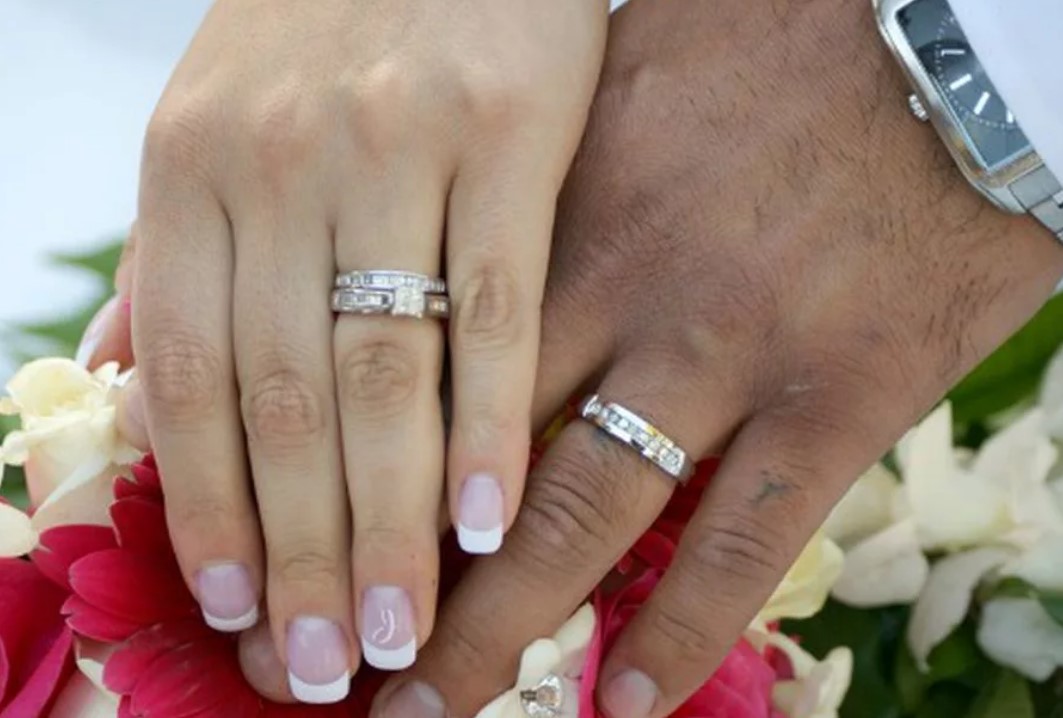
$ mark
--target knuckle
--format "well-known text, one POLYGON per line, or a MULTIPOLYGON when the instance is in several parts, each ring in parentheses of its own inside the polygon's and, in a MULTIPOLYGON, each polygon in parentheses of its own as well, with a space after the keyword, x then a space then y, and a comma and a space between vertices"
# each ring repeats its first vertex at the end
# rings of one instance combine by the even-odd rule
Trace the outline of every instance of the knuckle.
POLYGON ((477 268, 461 288, 454 316, 456 342, 463 348, 474 351, 488 351, 509 349, 520 340, 525 324, 520 290, 513 272, 499 263, 488 263, 477 268))
POLYGON ((217 351, 205 341, 189 333, 171 331, 148 342, 139 365, 139 378, 152 412, 163 421, 169 423, 182 423, 199 420, 216 408, 224 390, 222 362, 217 351))
POLYGON ((233 517, 241 517, 245 515, 234 502, 212 493, 200 493, 180 501, 167 499, 166 505, 167 521, 178 543, 181 536, 204 537, 211 536, 221 538, 219 531, 239 524, 233 517))
POLYGON ((163 172, 175 172, 187 174, 200 174, 212 153, 211 145, 214 132, 214 112, 209 102, 197 99, 185 99, 178 102, 173 102, 160 106, 150 121, 146 130, 144 146, 144 161, 146 167, 156 168, 163 172))
POLYGON ((243 119, 242 135, 248 146, 257 168, 267 181, 294 175, 310 159, 315 157, 326 133, 324 114, 316 103, 306 101, 300 90, 286 86, 281 86, 263 94, 247 111, 243 119))
POLYGON ((786 569, 787 562, 779 530, 771 527, 744 512, 735 512, 730 515, 716 521, 699 536, 691 537, 689 546, 684 550, 686 561, 677 562, 677 568, 704 587, 719 586, 721 577, 726 581, 737 581, 744 585, 761 582, 768 576, 772 576, 786 569))
POLYGON ((341 401, 345 411, 372 419, 386 418, 405 412, 413 401, 418 387, 418 363, 411 349, 392 339, 378 339, 373 341, 358 344, 347 352, 341 359, 338 373, 341 401))
POLYGON ((522 73, 511 72, 504 67, 493 67, 480 63, 468 63, 457 75, 459 79, 459 93, 461 104, 466 114, 479 130, 497 134, 506 134, 526 122, 535 109, 536 88, 528 86, 531 81, 521 82, 522 73))
POLYGON ((343 114, 347 124, 348 135, 353 138, 362 156, 372 160, 385 161, 392 157, 409 133, 409 123, 416 114, 410 111, 413 101, 413 74, 393 63, 379 65, 340 82, 342 98, 343 114))
POLYGON ((530 484, 520 523, 520 530, 514 530, 509 540, 514 549, 549 572, 578 572, 587 555, 600 547, 608 546, 613 533, 612 526, 621 524, 613 509, 619 504, 608 499, 611 491, 609 482, 579 460, 554 458, 547 470, 541 471, 530 484))
POLYGON ((270 575, 275 575, 282 585, 291 586, 305 586, 312 589, 338 586, 344 579, 344 574, 339 561, 323 542, 305 540, 275 552, 276 556, 271 555, 270 575))
POLYGON ((666 642, 675 661, 680 664, 704 663, 707 656, 711 655, 719 649, 718 638, 704 625, 704 621, 694 618, 695 614, 689 613, 676 606, 665 604, 652 613, 650 628, 666 642))
POLYGON ((324 431, 325 421, 323 403, 309 381, 296 372, 289 369, 281 369, 271 371, 252 381, 242 398, 243 417, 250 444, 266 447, 301 449, 316 442, 324 431))

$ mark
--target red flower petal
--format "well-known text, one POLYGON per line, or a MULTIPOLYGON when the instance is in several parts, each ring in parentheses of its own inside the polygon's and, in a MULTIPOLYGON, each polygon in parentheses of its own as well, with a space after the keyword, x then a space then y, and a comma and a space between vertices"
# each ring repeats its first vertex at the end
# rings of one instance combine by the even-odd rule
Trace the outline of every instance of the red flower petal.
POLYGON ((41 572, 55 583, 68 591, 72 591, 68 576, 71 565, 88 554, 118 546, 113 530, 109 527, 97 526, 78 526, 55 527, 44 532, 40 538, 40 545, 30 556, 41 572))
POLYGON ((167 529, 164 507, 160 503, 143 496, 136 496, 116 501, 111 507, 110 513, 118 539, 118 543, 121 548, 140 553, 154 554, 164 556, 173 556, 173 551, 171 542, 167 529))
POLYGON ((39 636, 38 651, 33 651, 22 657, 24 667, 32 670, 18 692, 0 713, 0 718, 30 718, 41 715, 55 696, 59 685, 63 684, 74 668, 72 651, 73 635, 68 627, 60 625, 48 634, 39 636))
MULTIPOLYGON (((231 660, 231 639, 219 636, 212 640, 201 640, 180 646, 159 656, 137 684, 132 694, 132 713, 145 718, 184 718, 239 700, 240 687, 246 684, 237 664, 231 660)), ((242 715, 230 711, 227 715, 242 715)))
POLYGON ((201 638, 211 635, 211 630, 200 620, 190 619, 185 621, 161 624, 139 632, 113 653, 107 662, 104 672, 104 683, 110 690, 123 695, 132 693, 138 682, 147 672, 155 661, 167 652, 201 638))
POLYGON ((33 563, 18 559, 0 559, 0 643, 3 649, 3 660, 0 665, 0 708, 5 709, 17 701, 20 708, 19 718, 34 716, 50 701, 62 676, 69 668, 70 637, 63 624, 59 612, 64 596, 62 591, 42 574, 33 563))
POLYGON ((161 561, 156 557, 119 549, 110 549, 89 555, 77 561, 70 569, 70 582, 76 594, 90 604, 106 608, 107 612, 121 619, 147 626, 169 620, 178 620, 199 614, 197 604, 189 592, 175 564, 168 561, 161 561))
POLYGON ((143 628, 143 624, 117 617, 87 602, 78 596, 74 595, 69 597, 62 607, 61 613, 67 617, 67 624, 77 633, 89 638, 107 643, 122 642, 143 628))

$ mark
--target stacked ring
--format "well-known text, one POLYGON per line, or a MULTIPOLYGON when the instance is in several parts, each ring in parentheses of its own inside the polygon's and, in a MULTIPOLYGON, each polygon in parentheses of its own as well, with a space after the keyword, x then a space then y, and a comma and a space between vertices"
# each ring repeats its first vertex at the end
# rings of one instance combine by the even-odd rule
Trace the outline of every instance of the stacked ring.
POLYGON ((446 293, 446 282, 442 279, 407 271, 378 270, 366 271, 361 270, 337 275, 331 301, 333 311, 340 314, 381 315, 399 317, 443 319, 449 316, 450 303, 446 293))

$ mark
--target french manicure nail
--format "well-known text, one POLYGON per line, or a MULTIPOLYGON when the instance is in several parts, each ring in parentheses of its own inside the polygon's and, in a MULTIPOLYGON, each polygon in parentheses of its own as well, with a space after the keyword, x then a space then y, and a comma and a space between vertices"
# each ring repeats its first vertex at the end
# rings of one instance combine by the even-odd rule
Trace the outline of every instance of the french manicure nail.
POLYGON ((98 349, 105 335, 107 329, 119 303, 119 298, 116 296, 103 305, 90 322, 82 338, 75 355, 75 361, 83 367, 87 367, 98 349))
POLYGON ((445 718, 445 704, 438 692, 430 686, 421 682, 411 682, 398 689, 386 703, 379 714, 375 714, 377 718, 445 718))
POLYGON ((237 563, 220 563, 205 567, 196 575, 197 594, 205 621, 211 627, 218 631, 232 633, 244 631, 255 625, 259 619, 258 598, 250 574, 246 567, 237 563))
POLYGON ((417 637, 411 600, 404 589, 392 586, 378 586, 367 589, 363 598, 362 646, 364 659, 375 668, 388 671, 400 671, 412 666, 416 659, 417 637))
POLYGON ((459 544, 466 553, 477 555, 495 554, 501 547, 503 538, 504 510, 504 498, 500 483, 496 478, 486 474, 474 474, 465 481, 459 499, 459 520, 457 529, 459 544))
POLYGON ((346 698, 350 689, 350 660, 346 636, 338 624, 322 617, 296 617, 289 626, 287 640, 288 678, 292 694, 298 701, 309 704, 327 704, 338 703, 346 698))
POLYGON ((602 695, 602 706, 609 718, 649 718, 656 704, 658 695, 657 685, 646 674, 640 671, 629 669, 611 680, 602 695))

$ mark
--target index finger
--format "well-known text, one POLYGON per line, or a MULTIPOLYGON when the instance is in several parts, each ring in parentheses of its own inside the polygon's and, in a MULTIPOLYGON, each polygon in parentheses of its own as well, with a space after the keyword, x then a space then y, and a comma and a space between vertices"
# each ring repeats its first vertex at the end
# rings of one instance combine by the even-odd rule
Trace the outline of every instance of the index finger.
MULTIPOLYGON (((442 718, 443 714, 470 715, 513 685, 522 650, 535 639, 551 635, 580 606, 631 545, 646 531, 667 504, 675 482, 625 446, 616 443, 582 420, 564 431, 531 476, 525 504, 501 552, 477 561, 441 611, 435 634, 412 669, 385 687, 374 706, 374 718, 442 718)), ((644 372, 618 372, 603 385, 602 395, 628 404, 666 431, 688 449, 705 450, 727 432, 735 417, 722 411, 708 421, 694 422, 699 408, 687 397, 639 391, 644 372)))

